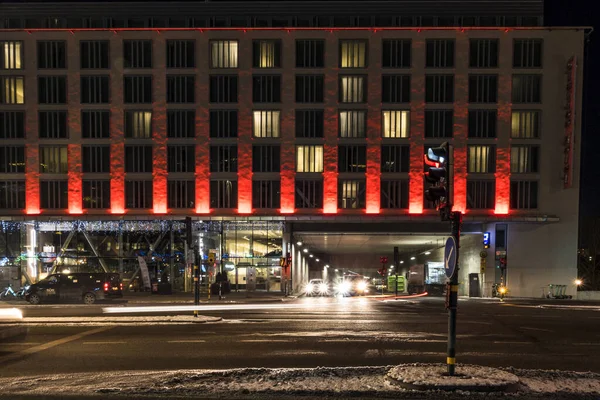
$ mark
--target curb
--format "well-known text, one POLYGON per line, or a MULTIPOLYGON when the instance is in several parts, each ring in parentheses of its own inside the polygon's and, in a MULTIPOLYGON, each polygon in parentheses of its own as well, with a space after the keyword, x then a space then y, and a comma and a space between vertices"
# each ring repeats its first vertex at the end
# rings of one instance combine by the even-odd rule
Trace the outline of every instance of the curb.
POLYGON ((23 335, 23 336, 27 335, 29 329, 25 326, 4 327, 4 328, 0 326, 0 339, 6 339, 14 337, 23 335))

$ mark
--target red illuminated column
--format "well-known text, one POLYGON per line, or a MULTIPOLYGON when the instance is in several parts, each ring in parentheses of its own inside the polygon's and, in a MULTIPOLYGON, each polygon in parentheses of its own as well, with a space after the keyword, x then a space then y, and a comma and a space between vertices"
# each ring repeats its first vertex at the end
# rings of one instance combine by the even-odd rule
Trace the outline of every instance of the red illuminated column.
MULTIPOLYGON (((282 89, 281 132, 282 136, 281 145, 280 198, 280 213, 285 214, 295 213, 295 169, 296 165, 295 160, 296 155, 295 148, 295 99, 294 97, 295 77, 293 73, 284 73, 282 77, 282 89)), ((293 35, 287 35, 283 38, 282 45, 282 55, 295 54, 295 40, 293 35)), ((295 61, 294 57, 282 57, 282 67, 284 71, 293 71, 295 61)))
POLYGON ((252 75, 251 71, 252 55, 252 40, 248 37, 244 35, 240 41, 239 50, 240 54, 239 59, 239 89, 238 93, 239 107, 238 138, 238 214, 248 214, 252 213, 252 152, 253 130, 252 75))
POLYGON ((366 184, 366 214, 378 214, 380 210, 381 163, 381 145, 382 141, 381 128, 381 51, 381 38, 375 33, 371 42, 371 48, 368 66, 368 93, 367 138, 367 161, 366 184))
POLYGON ((69 133, 68 158, 68 210, 69 214, 80 214, 83 212, 82 197, 82 162, 81 129, 80 82, 79 63, 79 41, 77 35, 68 35, 67 45, 69 50, 67 66, 68 70, 67 84, 68 86, 68 121, 69 133))
MULTIPOLYGON (((28 214, 40 214, 40 199, 39 170, 40 166, 39 153, 39 148, 37 144, 27 144, 25 148, 26 154, 26 172, 25 176, 26 212, 28 214)), ((27 137, 30 137, 29 126, 28 127, 27 137)), ((37 129, 37 121, 35 125, 37 129)))
POLYGON ((111 36, 110 45, 111 59, 113 66, 110 71, 111 98, 110 131, 111 144, 110 145, 110 192, 111 208, 110 212, 113 214, 123 214, 125 211, 125 197, 124 188, 125 184, 124 151, 124 120, 123 97, 123 56, 122 36, 116 34, 111 36))
POLYGON ((409 214, 419 214, 423 213, 424 192, 424 178, 423 174, 424 158, 424 143, 425 79, 423 72, 425 59, 425 40, 420 36, 413 39, 413 47, 412 52, 413 68, 415 72, 411 77, 410 132, 410 156, 409 179, 409 214))
POLYGON ((338 181, 338 150, 338 75, 339 71, 338 64, 338 39, 335 34, 331 33, 327 36, 326 44, 325 65, 325 99, 324 120, 323 183, 323 213, 328 214, 335 214, 338 210, 337 203, 338 181))
POLYGON ((511 101, 512 79, 509 71, 508 73, 501 73, 499 77, 499 85, 498 96, 499 100, 498 111, 498 133, 496 153, 496 171, 495 175, 496 183, 496 195, 495 214, 502 215, 509 213, 510 199, 510 145, 511 123, 511 110, 512 106, 511 101))
POLYGON ((155 71, 152 81, 153 87, 152 127, 153 143, 153 209, 154 214, 165 214, 167 211, 167 127, 166 96, 166 77, 165 73, 166 63, 166 46, 164 35, 160 34, 154 35, 153 52, 153 59, 155 71))
MULTIPOLYGON (((195 201, 196 213, 201 214, 206 214, 210 213, 210 171, 209 166, 210 148, 209 144, 210 140, 210 118, 208 108, 205 106, 196 108, 196 134, 195 159, 195 201)), ((209 59, 206 57, 197 60, 199 73, 196 76, 196 102, 199 104, 206 104, 208 100, 209 86, 209 74, 208 65, 209 59)), ((196 50, 197 54, 204 54, 209 45, 205 35, 201 35, 196 42, 196 50)))
MULTIPOLYGON (((456 57, 455 83, 454 122, 453 130, 454 158, 454 176, 453 211, 466 212, 467 167, 467 147, 468 125, 468 57, 456 57)), ((459 33, 456 42, 456 54, 469 54, 469 42, 465 33, 459 33)))

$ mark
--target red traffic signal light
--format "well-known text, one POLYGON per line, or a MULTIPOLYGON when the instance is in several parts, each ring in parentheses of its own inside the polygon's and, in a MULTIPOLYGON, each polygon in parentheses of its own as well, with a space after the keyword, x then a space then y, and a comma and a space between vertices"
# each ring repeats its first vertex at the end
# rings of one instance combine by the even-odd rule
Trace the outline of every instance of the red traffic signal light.
POLYGON ((380 258, 380 263, 382 264, 386 264, 388 261, 388 257, 382 256, 380 258))
POLYGON ((380 268, 378 271, 379 274, 383 276, 385 275, 386 271, 386 269, 384 268, 380 268))

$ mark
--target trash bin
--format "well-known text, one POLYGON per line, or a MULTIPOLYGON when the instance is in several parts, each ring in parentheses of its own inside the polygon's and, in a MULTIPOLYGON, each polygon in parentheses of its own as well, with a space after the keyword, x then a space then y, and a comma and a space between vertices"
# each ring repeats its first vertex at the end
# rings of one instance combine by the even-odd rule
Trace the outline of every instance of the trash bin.
POLYGON ((158 284, 158 294, 159 294, 163 295, 172 294, 172 288, 170 283, 166 282, 162 282, 158 284))

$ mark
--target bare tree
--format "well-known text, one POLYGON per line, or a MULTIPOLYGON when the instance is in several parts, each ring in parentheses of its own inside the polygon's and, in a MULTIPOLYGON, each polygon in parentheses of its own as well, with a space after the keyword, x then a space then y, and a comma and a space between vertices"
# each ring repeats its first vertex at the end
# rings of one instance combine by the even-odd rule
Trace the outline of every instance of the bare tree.
POLYGON ((583 280, 582 290, 600 290, 600 218, 593 218, 582 221, 580 233, 580 245, 578 269, 579 277, 583 280))

